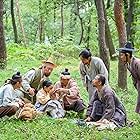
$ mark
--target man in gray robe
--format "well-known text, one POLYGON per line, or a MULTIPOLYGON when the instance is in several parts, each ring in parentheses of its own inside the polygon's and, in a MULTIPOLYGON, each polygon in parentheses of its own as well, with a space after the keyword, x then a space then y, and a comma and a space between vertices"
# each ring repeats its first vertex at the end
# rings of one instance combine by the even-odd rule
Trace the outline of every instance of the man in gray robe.
POLYGON ((138 92, 137 103, 135 111, 140 114, 140 59, 136 58, 132 56, 132 53, 134 50, 133 46, 131 42, 127 42, 123 48, 119 48, 118 51, 120 51, 120 58, 123 63, 127 66, 127 68, 130 72, 132 77, 133 83, 138 92))
POLYGON ((98 74, 102 74, 106 77, 107 81, 106 79, 106 84, 108 84, 108 72, 106 67, 102 60, 103 59, 101 59, 97 57, 93 57, 90 51, 86 49, 82 51, 79 56, 80 56, 81 61, 80 68, 81 80, 82 78, 83 83, 87 90, 89 94, 89 100, 90 100, 92 96, 96 89, 97 88, 93 87, 92 81, 95 77, 98 74))
POLYGON ((85 121, 93 121, 103 123, 106 119, 109 122, 113 122, 116 126, 117 127, 121 127, 125 126, 126 122, 126 114, 124 106, 122 104, 116 96, 114 91, 107 85, 105 85, 105 76, 104 76, 100 74, 98 75, 97 75, 93 81, 93 85, 96 87, 96 91, 94 95, 93 95, 91 99, 87 110, 86 117, 85 121))

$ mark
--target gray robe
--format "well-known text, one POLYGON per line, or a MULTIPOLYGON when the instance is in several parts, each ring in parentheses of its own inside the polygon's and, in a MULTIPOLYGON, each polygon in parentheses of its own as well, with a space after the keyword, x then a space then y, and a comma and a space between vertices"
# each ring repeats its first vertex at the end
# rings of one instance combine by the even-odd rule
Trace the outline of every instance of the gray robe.
POLYGON ((101 59, 97 57, 93 57, 92 56, 91 61, 89 66, 85 65, 81 62, 80 66, 80 70, 81 78, 83 82, 83 83, 87 90, 89 94, 89 100, 90 100, 92 96, 96 89, 97 88, 93 87, 92 81, 98 73, 99 74, 103 74, 106 78, 106 84, 108 84, 108 72, 106 67, 102 60, 103 59, 101 59))
POLYGON ((92 118, 94 120, 92 121, 97 121, 101 119, 101 120, 106 119, 113 122, 119 127, 125 126, 126 122, 126 114, 124 106, 121 103, 115 95, 114 91, 108 86, 104 86, 100 92, 100 93, 96 91, 94 95, 92 97, 89 104, 86 115, 92 118))
POLYGON ((49 112, 47 113, 50 113, 51 117, 54 118, 60 118, 64 117, 65 113, 65 112, 60 102, 61 101, 56 100, 52 100, 50 99, 46 104, 42 104, 37 101, 35 105, 36 110, 43 113, 44 112, 45 113, 49 112))
POLYGON ((140 59, 133 57, 132 57, 130 65, 127 65, 127 67, 130 72, 132 76, 133 83, 138 92, 137 102, 136 109, 135 111, 140 114, 140 59))

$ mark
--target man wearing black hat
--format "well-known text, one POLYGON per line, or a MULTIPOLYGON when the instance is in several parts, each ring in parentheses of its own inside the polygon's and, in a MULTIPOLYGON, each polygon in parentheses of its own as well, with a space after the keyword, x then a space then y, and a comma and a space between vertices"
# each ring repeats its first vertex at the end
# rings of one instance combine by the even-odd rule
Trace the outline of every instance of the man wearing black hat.
POLYGON ((136 51, 135 50, 133 47, 132 43, 131 42, 127 42, 124 46, 123 48, 119 48, 118 51, 120 51, 120 58, 123 63, 127 65, 127 68, 130 72, 132 76, 133 83, 138 92, 137 103, 135 112, 140 114, 140 59, 136 58, 132 56, 132 52, 136 51))

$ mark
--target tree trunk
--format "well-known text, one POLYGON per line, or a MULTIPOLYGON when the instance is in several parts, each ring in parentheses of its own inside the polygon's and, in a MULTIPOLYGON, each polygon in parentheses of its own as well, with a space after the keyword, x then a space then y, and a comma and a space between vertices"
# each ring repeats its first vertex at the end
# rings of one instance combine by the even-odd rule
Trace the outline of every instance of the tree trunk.
POLYGON ((133 42, 132 35, 134 31, 133 32, 133 28, 131 28, 134 21, 134 12, 135 4, 135 0, 129 0, 128 13, 126 18, 127 20, 126 19, 126 24, 127 38, 129 40, 132 42, 133 42))
MULTIPOLYGON (((123 14, 123 0, 115 0, 114 6, 114 10, 115 20, 117 28, 119 39, 119 46, 122 47, 123 47, 127 40, 126 29, 125 22, 123 14)), ((118 72, 118 86, 123 89, 126 89, 127 87, 127 71, 125 66, 121 63, 120 58, 119 56, 118 72)))
POLYGON ((6 66, 6 56, 7 58, 6 53, 6 48, 5 41, 4 32, 3 17, 3 0, 0 0, 0 69, 4 69, 6 66))
POLYGON ((25 47, 27 43, 24 29, 21 18, 20 14, 19 5, 19 1, 17 0, 16 1, 17 14, 19 21, 19 23, 23 37, 23 40, 25 47))
POLYGON ((54 29, 53 36, 53 40, 55 44, 56 41, 56 32, 55 28, 56 24, 56 10, 57 8, 55 0, 54 2, 54 9, 53 10, 54 14, 53 17, 54 27, 53 31, 54 29))
POLYGON ((105 18, 104 14, 103 1, 101 0, 95 0, 96 9, 97 9, 98 18, 98 22, 99 26, 98 25, 99 34, 99 38, 98 36, 99 40, 99 44, 100 56, 103 61, 104 62, 106 67, 109 73, 110 66, 109 59, 108 50, 106 46, 105 35, 105 18))
POLYGON ((87 48, 89 48, 90 44, 89 45, 90 40, 90 36, 91 28, 91 15, 90 13, 88 21, 87 34, 87 39, 86 40, 87 44, 87 48))
POLYGON ((113 54, 117 53, 115 51, 115 47, 114 47, 111 34, 108 22, 106 11, 104 1, 103 2, 104 11, 105 23, 105 35, 106 45, 109 50, 109 52, 111 60, 115 59, 117 57, 113 54))
POLYGON ((63 0, 62 0, 61 5, 61 37, 63 37, 64 33, 64 20, 63 17, 64 19, 63 14, 63 0))
POLYGON ((14 35, 14 42, 17 43, 18 43, 18 37, 17 32, 17 28, 15 20, 14 9, 14 0, 11 0, 11 13, 12 23, 14 35))
POLYGON ((81 16, 80 18, 79 9, 79 0, 76 0, 76 4, 77 8, 76 10, 76 14, 78 17, 80 21, 81 31, 80 39, 78 44, 80 45, 82 43, 84 30, 83 24, 83 20, 81 16))
POLYGON ((42 12, 42 8, 41 4, 42 6, 41 0, 39 0, 39 15, 40 13, 39 19, 40 17, 39 22, 39 42, 42 43, 44 42, 44 37, 45 39, 44 34, 44 20, 42 12))
POLYGON ((70 32, 69 31, 70 37, 70 41, 74 41, 74 39, 75 27, 77 18, 76 13, 76 2, 75 2, 71 9, 70 20, 69 30, 70 32))

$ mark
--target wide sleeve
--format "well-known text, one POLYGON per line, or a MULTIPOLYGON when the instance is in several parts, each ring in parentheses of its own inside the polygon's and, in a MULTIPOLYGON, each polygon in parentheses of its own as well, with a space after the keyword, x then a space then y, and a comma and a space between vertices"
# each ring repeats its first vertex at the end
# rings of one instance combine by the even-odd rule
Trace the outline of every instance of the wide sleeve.
POLYGON ((43 94, 43 93, 39 91, 36 96, 36 100, 41 104, 46 104, 47 102, 50 98, 49 94, 48 96, 43 94))
POLYGON ((86 85, 85 76, 86 74, 84 70, 84 65, 81 63, 79 68, 82 81, 84 86, 86 85))
POLYGON ((10 88, 6 88, 4 91, 4 92, 3 96, 4 94, 3 99, 3 106, 10 106, 14 105, 18 107, 19 107, 18 101, 14 98, 12 94, 14 94, 12 90, 10 88))
POLYGON ((108 84, 108 71, 103 61, 101 60, 103 59, 99 59, 98 64, 97 64, 99 68, 99 73, 104 75, 106 79, 106 84, 108 84))
POLYGON ((31 88, 30 85, 31 81, 34 79, 35 75, 35 70, 30 70, 30 71, 26 73, 23 77, 22 84, 23 89, 26 91, 28 91, 29 88, 31 88))
POLYGON ((137 61, 135 69, 136 69, 136 72, 138 77, 137 77, 139 80, 140 82, 140 60, 138 61, 137 61))
POLYGON ((77 97, 79 94, 79 90, 77 84, 75 80, 71 80, 73 81, 70 81, 70 84, 68 90, 69 93, 67 95, 68 97, 73 98, 77 97))
POLYGON ((101 119, 101 120, 104 119, 110 120, 114 115, 115 113, 115 104, 114 97, 111 95, 106 95, 104 101, 105 99, 105 107, 102 118, 101 119))
POLYGON ((96 90, 95 92, 91 98, 89 102, 86 114, 87 118, 88 116, 92 117, 92 114, 93 110, 92 112, 93 108, 93 105, 94 101, 98 100, 98 95, 96 90))

